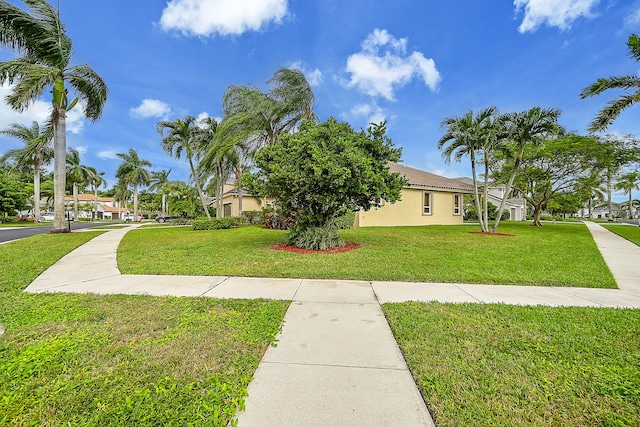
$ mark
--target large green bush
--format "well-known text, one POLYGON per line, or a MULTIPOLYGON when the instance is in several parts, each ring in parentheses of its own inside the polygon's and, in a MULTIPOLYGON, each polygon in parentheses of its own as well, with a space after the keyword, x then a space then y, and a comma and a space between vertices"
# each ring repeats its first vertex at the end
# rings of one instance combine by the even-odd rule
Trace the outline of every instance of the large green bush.
POLYGON ((310 228, 324 228, 335 224, 338 219, 349 212, 368 210, 384 201, 392 203, 400 199, 402 186, 406 182, 400 175, 389 171, 388 162, 400 161, 401 149, 395 147, 387 136, 385 124, 373 125, 366 131, 354 131, 348 123, 340 123, 332 118, 321 124, 304 120, 298 132, 281 136, 279 143, 262 148, 255 157, 255 162, 260 172, 245 175, 246 186, 252 194, 274 199, 276 212, 286 218, 294 218, 294 223, 289 226, 290 233, 289 240, 293 243, 310 228))
POLYGON ((242 225, 247 223, 246 219, 235 217, 226 217, 224 218, 214 218, 210 220, 206 218, 198 218, 193 221, 193 230, 208 230, 229 229, 237 226, 242 225))

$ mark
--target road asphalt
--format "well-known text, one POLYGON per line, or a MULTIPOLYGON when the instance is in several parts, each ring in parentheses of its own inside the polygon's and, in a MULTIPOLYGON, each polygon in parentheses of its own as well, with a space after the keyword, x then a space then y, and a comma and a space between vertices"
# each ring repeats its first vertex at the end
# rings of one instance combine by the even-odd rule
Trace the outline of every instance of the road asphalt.
POLYGON ((124 235, 139 224, 101 234, 62 258, 27 287, 26 292, 71 292, 109 294, 113 293, 231 298, 263 298, 291 300, 276 346, 268 348, 249 386, 245 410, 238 413, 238 426, 434 426, 433 422, 396 343, 380 307, 384 302, 419 301, 435 301, 459 303, 500 303, 524 305, 575 306, 640 308, 640 248, 594 223, 586 223, 621 289, 604 289, 431 283, 255 278, 212 276, 176 276, 122 275, 117 267, 116 256, 118 245, 124 235))

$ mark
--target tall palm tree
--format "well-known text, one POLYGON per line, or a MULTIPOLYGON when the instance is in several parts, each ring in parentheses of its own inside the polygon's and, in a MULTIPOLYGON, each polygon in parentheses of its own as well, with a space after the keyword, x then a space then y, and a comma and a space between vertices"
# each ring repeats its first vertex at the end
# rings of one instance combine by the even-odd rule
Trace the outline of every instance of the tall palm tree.
POLYGON ((503 135, 506 141, 501 147, 503 153, 512 163, 512 170, 505 191, 504 196, 499 207, 491 232, 495 233, 499 224, 508 196, 511 192, 514 180, 519 170, 526 149, 530 147, 534 147, 542 143, 546 139, 560 134, 564 131, 557 121, 560 115, 560 110, 556 109, 543 109, 539 107, 535 107, 531 109, 517 113, 506 114, 501 117, 501 121, 505 134, 503 135))
POLYGON ((153 171, 150 176, 150 183, 149 190, 155 192, 160 192, 162 196, 161 209, 163 218, 167 215, 167 206, 166 202, 167 188, 169 181, 168 177, 171 171, 171 169, 167 170, 153 171))
POLYGON ((211 219, 203 192, 200 178, 196 171, 196 163, 202 155, 202 148, 196 126, 196 120, 193 116, 188 116, 184 119, 177 119, 173 121, 161 121, 155 126, 158 133, 163 136, 161 143, 162 148, 173 157, 179 159, 184 151, 190 167, 192 180, 197 190, 204 211, 209 220, 211 219), (165 130, 167 132, 165 137, 165 130))
POLYGON ((448 164, 453 157, 459 163, 463 157, 470 156, 476 207, 482 233, 488 231, 487 216, 487 175, 490 153, 497 138, 497 133, 493 130, 494 122, 497 112, 497 107, 488 107, 475 114, 470 110, 461 117, 445 118, 441 123, 441 128, 445 129, 445 134, 439 139, 438 147, 442 152, 442 156, 448 164), (484 206, 481 205, 477 175, 477 164, 479 156, 485 164, 484 206))
POLYGON ((127 184, 121 179, 116 184, 114 187, 115 192, 114 193, 114 200, 118 202, 118 206, 119 218, 117 219, 122 219, 122 215, 121 207, 124 207, 125 213, 127 209, 127 200, 131 197, 132 193, 129 189, 127 184))
POLYGON ((98 219, 98 190, 100 186, 106 186, 106 181, 103 177, 105 174, 105 172, 98 172, 96 168, 92 167, 88 167, 91 172, 91 176, 88 183, 91 185, 94 196, 94 208, 93 219, 96 220, 98 219))
POLYGON ((49 88, 52 93, 52 109, 51 118, 54 136, 54 206, 55 218, 52 233, 68 232, 64 218, 66 146, 66 113, 79 102, 83 107, 85 117, 92 121, 97 121, 101 115, 103 106, 107 99, 108 91, 106 84, 96 72, 86 65, 70 66, 72 49, 72 41, 67 35, 58 11, 45 0, 23 0, 31 12, 25 11, 5 1, 0 1, 0 46, 11 48, 17 51, 18 57, 0 64, 0 84, 8 83, 14 85, 6 100, 11 107, 19 111, 24 111, 49 88), (76 98, 71 101, 68 97, 68 84, 75 92, 76 98))
POLYGON ((302 119, 314 120, 317 118, 314 112, 316 100, 310 85, 301 71, 293 69, 279 68, 267 83, 273 87, 266 93, 256 86, 229 86, 223 97, 224 117, 220 124, 219 134, 228 145, 236 145, 253 135, 259 137, 264 144, 275 144, 282 133, 291 132, 302 119))
MULTIPOLYGON (((609 89, 623 89, 625 93, 612 100, 597 114, 588 127, 589 132, 603 131, 611 125, 616 118, 620 115, 622 111, 640 100, 640 76, 636 75, 629 75, 625 76, 614 76, 607 78, 600 78, 594 83, 583 89, 580 95, 582 99, 600 94, 609 89), (631 89, 635 90, 631 93, 627 92, 631 89)), ((627 44, 630 56, 637 61, 640 61, 640 37, 635 34, 631 34, 628 39, 627 44)))
POLYGON ((0 130, 0 134, 16 138, 22 141, 26 145, 20 149, 11 150, 4 155, 2 159, 12 158, 19 167, 28 166, 32 168, 33 172, 33 181, 34 185, 33 204, 34 222, 40 222, 40 208, 41 188, 40 190, 41 167, 48 164, 53 157, 53 150, 51 146, 52 128, 48 127, 41 129, 37 121, 33 121, 31 128, 17 123, 11 124, 8 129, 0 130))
POLYGON ((123 161, 122 163, 118 168, 116 172, 116 177, 122 180, 125 185, 133 187, 134 215, 134 221, 138 221, 138 190, 139 186, 145 186, 150 184, 150 172, 145 168, 153 166, 149 161, 140 158, 137 151, 130 148, 128 153, 116 153, 123 161))
POLYGON ((636 172, 629 172, 622 175, 618 178, 617 182, 614 187, 617 190, 621 190, 624 194, 628 194, 629 196, 628 211, 629 209, 629 219, 633 219, 633 202, 632 191, 635 189, 640 189, 639 185, 640 179, 640 173, 636 172))
POLYGON ((69 147, 66 159, 66 171, 67 179, 72 183, 73 187, 74 215, 74 219, 78 221, 78 190, 80 185, 85 185, 91 182, 91 180, 95 179, 94 172, 96 170, 81 163, 79 151, 69 147))

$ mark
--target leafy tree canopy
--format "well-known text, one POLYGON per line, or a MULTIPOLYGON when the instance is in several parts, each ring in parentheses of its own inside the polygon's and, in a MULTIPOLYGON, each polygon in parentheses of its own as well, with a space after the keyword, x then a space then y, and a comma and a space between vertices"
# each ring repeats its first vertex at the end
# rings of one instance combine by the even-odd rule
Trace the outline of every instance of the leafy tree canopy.
POLYGON ((281 136, 279 144, 266 146, 257 153, 255 160, 259 172, 247 176, 248 187, 255 194, 272 198, 283 215, 295 218, 295 227, 292 231, 290 238, 310 228, 330 226, 332 222, 349 211, 368 210, 384 201, 394 202, 400 199, 404 179, 396 173, 389 173, 387 163, 400 160, 402 149, 394 147, 391 140, 385 135, 386 127, 384 123, 372 126, 366 131, 354 131, 348 123, 341 123, 331 118, 320 124, 310 121, 303 121, 298 132, 281 136))
POLYGON ((12 216, 17 214, 17 212, 26 208, 26 203, 29 196, 24 184, 18 180, 5 174, 0 174, 0 213, 6 214, 12 216))

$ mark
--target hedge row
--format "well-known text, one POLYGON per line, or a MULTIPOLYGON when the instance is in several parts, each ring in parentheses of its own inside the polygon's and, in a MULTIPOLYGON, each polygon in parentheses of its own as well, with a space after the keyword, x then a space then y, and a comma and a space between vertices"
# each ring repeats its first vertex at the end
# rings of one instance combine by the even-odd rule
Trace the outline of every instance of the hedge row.
POLYGON ((198 218, 193 221, 193 230, 208 230, 225 229, 229 229, 237 226, 242 225, 247 223, 246 219, 239 218, 235 217, 227 217, 223 218, 215 218, 210 220, 205 218, 198 218))

